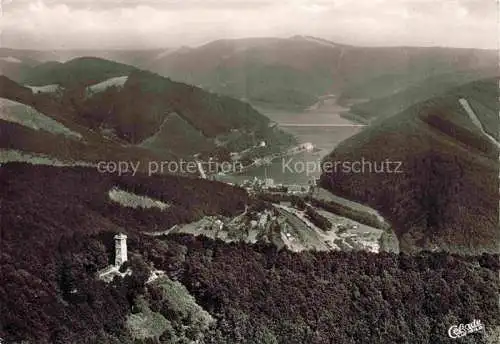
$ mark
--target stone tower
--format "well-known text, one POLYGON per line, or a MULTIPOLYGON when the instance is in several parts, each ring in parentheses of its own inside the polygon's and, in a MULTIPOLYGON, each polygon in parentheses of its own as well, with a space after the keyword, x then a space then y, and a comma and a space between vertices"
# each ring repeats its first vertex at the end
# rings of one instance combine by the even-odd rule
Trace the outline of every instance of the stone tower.
POLYGON ((120 233, 114 236, 115 242, 115 265, 116 267, 120 267, 126 260, 127 262, 127 237, 124 233, 120 233))

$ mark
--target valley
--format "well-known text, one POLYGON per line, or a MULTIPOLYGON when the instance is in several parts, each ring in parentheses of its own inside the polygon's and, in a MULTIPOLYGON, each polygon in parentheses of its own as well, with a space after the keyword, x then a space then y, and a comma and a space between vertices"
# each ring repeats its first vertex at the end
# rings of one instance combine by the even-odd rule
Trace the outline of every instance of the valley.
POLYGON ((236 183, 240 183, 247 179, 260 178, 271 178, 277 183, 307 186, 311 180, 320 176, 322 171, 318 168, 310 173, 304 170, 291 170, 285 168, 283 161, 287 161, 289 166, 311 164, 320 165, 321 159, 341 142, 361 131, 364 127, 342 117, 342 113, 349 112, 348 108, 341 107, 335 102, 336 98, 330 96, 328 102, 320 101, 311 109, 307 109, 300 112, 295 112, 255 107, 262 113, 268 117, 278 127, 294 136, 300 144, 311 143, 314 148, 287 156, 279 156, 271 161, 233 176, 220 176, 219 179, 236 183))
POLYGON ((197 46, 138 50, 63 50, 43 51, 0 48, 0 276, 0 342, 7 344, 260 344, 451 343, 446 329, 471 316, 484 322, 486 331, 470 339, 469 343, 494 344, 500 327, 498 307, 498 206, 499 202, 498 77, 496 53, 487 50, 427 47, 368 47, 349 45, 304 35, 286 37, 219 39, 197 46), (388 160, 401 164, 401 172, 393 173, 370 166, 388 160), (172 171, 163 167, 184 162, 192 163, 192 171, 172 171), (221 172, 223 163, 243 166, 239 173, 221 172), (117 170, 124 164, 133 168, 117 170), (333 170, 323 168, 330 162, 333 170))
MULTIPOLYGON (((17 66, 27 64, 22 74, 15 75, 17 82, 2 76, 2 123, 5 134, 2 141, 4 161, 9 159, 31 161, 69 161, 76 159, 82 164, 94 165, 103 159, 133 161, 138 158, 138 166, 187 158, 203 165, 212 161, 240 163, 243 168, 237 173, 214 173, 207 176, 233 185, 242 185, 255 179, 270 180, 279 187, 283 185, 299 191, 306 190, 321 177, 323 187, 334 193, 341 205, 349 202, 346 198, 374 207, 378 216, 385 215, 396 229, 401 226, 399 216, 394 224, 383 205, 376 202, 373 194, 369 202, 361 197, 360 180, 377 180, 385 185, 397 176, 353 176, 358 189, 350 193, 346 177, 337 173, 333 187, 326 182, 327 175, 320 167, 331 155, 349 148, 346 156, 340 153, 341 161, 356 160, 356 145, 379 145, 373 134, 383 135, 390 156, 395 157, 393 142, 399 131, 392 122, 420 129, 422 123, 412 115, 406 115, 407 120, 398 120, 414 108, 433 106, 434 99, 438 103, 454 88, 467 95, 467 85, 481 85, 481 81, 473 81, 494 73, 489 63, 491 57, 487 51, 449 51, 437 49, 392 49, 395 55, 401 54, 390 74, 382 58, 387 53, 386 49, 368 49, 332 44, 306 37, 297 36, 289 39, 222 40, 193 49, 178 51, 129 53, 135 64, 155 70, 161 64, 166 77, 126 64, 104 59, 115 55, 96 51, 96 57, 81 57, 82 52, 56 52, 50 57, 31 52, 6 51, 5 63, 17 66), (219 85, 227 85, 229 78, 235 83, 261 76, 261 64, 282 59, 283 71, 268 76, 265 82, 272 89, 292 96, 298 89, 292 75, 299 70, 304 71, 313 60, 321 66, 326 56, 332 57, 339 53, 332 81, 342 74, 344 81, 324 84, 310 95, 314 101, 291 108, 250 96, 250 88, 245 88, 241 102, 226 96, 215 84, 206 85, 193 73, 191 82, 199 82, 211 92, 175 81, 180 75, 166 71, 171 67, 186 68, 196 56, 204 56, 209 50, 212 55, 200 69, 205 72, 217 71, 219 85), (415 63, 411 70, 399 71, 397 66, 410 56, 422 54, 427 54, 424 64, 415 63), (304 66, 283 53, 285 48, 301 54, 315 52, 304 66), (366 69, 363 76, 353 76, 352 61, 344 61, 349 54, 366 69), (364 53, 370 54, 376 65, 370 67, 362 63, 364 53), (251 53, 254 57, 251 68, 240 59, 251 53), (228 59, 236 63, 221 73, 219 63, 226 64, 228 59), (449 65, 438 72, 424 65, 432 61, 431 67, 449 65), (288 80, 293 89, 282 91, 283 80, 288 80), (56 56, 62 62, 44 60, 56 56), (312 149, 294 149, 308 144, 312 149), (456 70, 466 71, 459 75, 456 70), (43 59, 36 63, 35 57, 43 59)), ((444 138, 435 129, 452 136, 459 135, 458 143, 470 144, 490 155, 489 148, 465 131, 443 128, 451 122, 467 127, 463 118, 432 113, 420 118, 428 128, 423 132, 440 141, 444 138)), ((487 127, 492 125, 490 100, 459 98, 453 108, 459 104, 477 129, 498 148, 498 143, 487 127)), ((120 50, 117 60, 128 63, 128 53, 120 50)), ((308 76, 319 77, 313 68, 308 76)), ((424 216, 417 211, 418 222, 424 216)), ((435 247, 427 242, 426 248, 435 247)))
POLYGON ((332 223, 331 228, 327 230, 320 228, 312 222, 304 210, 297 209, 288 202, 281 202, 270 205, 262 211, 249 210, 233 218, 208 216, 198 221, 192 223, 176 225, 166 230, 143 234, 159 237, 177 234, 187 234, 197 236, 202 236, 228 243, 240 242, 250 244, 264 243, 273 245, 280 249, 287 249, 293 252, 314 251, 360 251, 377 252, 381 251, 398 252, 397 248, 380 248, 379 242, 383 233, 388 230, 371 227, 348 218, 326 211, 315 208, 318 212, 332 223))
MULTIPOLYGON (((335 96, 330 95, 325 97, 312 107, 302 112, 297 113, 256 107, 262 113, 269 117, 279 127, 295 136, 299 142, 312 144, 316 150, 275 157, 269 157, 268 162, 250 169, 245 169, 236 174, 215 175, 215 179, 234 184, 241 185, 255 178, 271 179, 279 189, 281 185, 292 186, 296 189, 310 190, 310 183, 319 178, 322 172, 319 168, 313 172, 296 170, 288 170, 283 167, 283 159, 289 160, 292 166, 297 162, 304 164, 315 163, 319 165, 322 158, 342 141, 362 130, 360 125, 342 118, 342 114, 350 110, 338 105, 335 96)), ((281 216, 281 220, 288 224, 277 233, 278 239, 266 239, 270 242, 275 242, 278 247, 284 246, 293 251, 301 251, 306 249, 323 250, 358 250, 379 251, 379 243, 383 230, 366 226, 350 219, 320 209, 320 212, 333 222, 332 234, 325 233, 325 231, 311 224, 303 214, 291 208, 278 204, 274 206, 281 216), (344 227, 347 223, 350 230, 340 236, 333 234, 339 226, 344 227)), ((329 194, 325 189, 319 189, 314 192, 320 197, 366 213, 379 214, 372 209, 360 209, 360 205, 335 196, 330 197, 325 195, 329 194)), ((227 230, 207 232, 201 231, 210 237, 230 241, 235 239, 227 239, 227 230)), ((177 228, 174 233, 200 233, 198 224, 191 229, 177 228)), ((236 235, 236 239, 251 243, 256 241, 256 236, 253 232, 249 237, 236 235)), ((398 247, 389 250, 398 252, 398 247)), ((309 194, 304 191, 303 195, 309 194)), ((392 232, 387 228, 388 233, 392 232)), ((266 228, 266 224, 261 225, 266 228)))

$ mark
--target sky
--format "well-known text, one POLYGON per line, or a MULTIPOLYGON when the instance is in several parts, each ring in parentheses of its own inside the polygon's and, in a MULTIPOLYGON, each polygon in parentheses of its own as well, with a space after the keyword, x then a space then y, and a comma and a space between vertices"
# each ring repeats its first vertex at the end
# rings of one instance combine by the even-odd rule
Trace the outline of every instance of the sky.
POLYGON ((498 0, 235 0, 0 0, 2 13, 0 19, 0 44, 4 47, 31 49, 76 49, 165 48, 200 45, 215 39, 251 37, 290 37, 296 35, 310 35, 348 44, 368 46, 437 46, 497 49, 500 35, 498 15, 498 0))

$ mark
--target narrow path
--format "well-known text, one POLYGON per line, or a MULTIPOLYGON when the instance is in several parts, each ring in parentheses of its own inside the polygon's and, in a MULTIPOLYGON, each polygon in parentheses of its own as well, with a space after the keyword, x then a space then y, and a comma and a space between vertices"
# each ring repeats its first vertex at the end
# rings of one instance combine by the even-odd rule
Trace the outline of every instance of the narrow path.
POLYGON ((473 123, 473 124, 477 126, 481 131, 496 147, 500 149, 500 142, 498 142, 495 138, 485 131, 481 121, 479 119, 467 100, 463 98, 460 98, 459 101, 465 111, 466 112, 473 123))

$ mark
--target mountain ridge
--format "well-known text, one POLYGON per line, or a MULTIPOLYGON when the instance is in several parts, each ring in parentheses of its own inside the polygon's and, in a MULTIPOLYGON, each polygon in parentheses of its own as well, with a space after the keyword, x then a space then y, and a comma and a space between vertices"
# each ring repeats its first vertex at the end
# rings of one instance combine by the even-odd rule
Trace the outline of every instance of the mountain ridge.
MULTIPOLYGON (((114 143, 118 145, 138 145, 156 133, 165 119, 168 113, 174 112, 185 121, 184 127, 189 126, 193 130, 202 134, 204 143, 191 145, 189 140, 182 139, 186 147, 177 145, 173 152, 168 146, 157 152, 160 158, 165 150, 165 157, 179 156, 221 150, 214 143, 220 135, 225 135, 233 130, 241 131, 235 141, 248 142, 247 136, 255 135, 278 145, 274 149, 280 149, 293 142, 293 137, 275 128, 269 128, 270 120, 248 104, 228 97, 207 92, 197 87, 173 81, 150 72, 104 59, 83 57, 63 63, 51 63, 39 65, 31 76, 26 76, 25 81, 30 84, 43 85, 50 84, 59 85, 57 93, 43 92, 37 93, 32 89, 20 85, 4 76, 0 76, 0 97, 16 101, 32 107, 41 113, 50 117, 81 135, 85 141, 114 143), (121 85, 112 84, 93 91, 92 85, 105 83, 110 78, 117 78, 125 80, 121 85), (105 135, 104 131, 109 132, 111 136, 105 135)), ((176 135, 180 138, 188 134, 179 132, 180 126, 176 135)))

